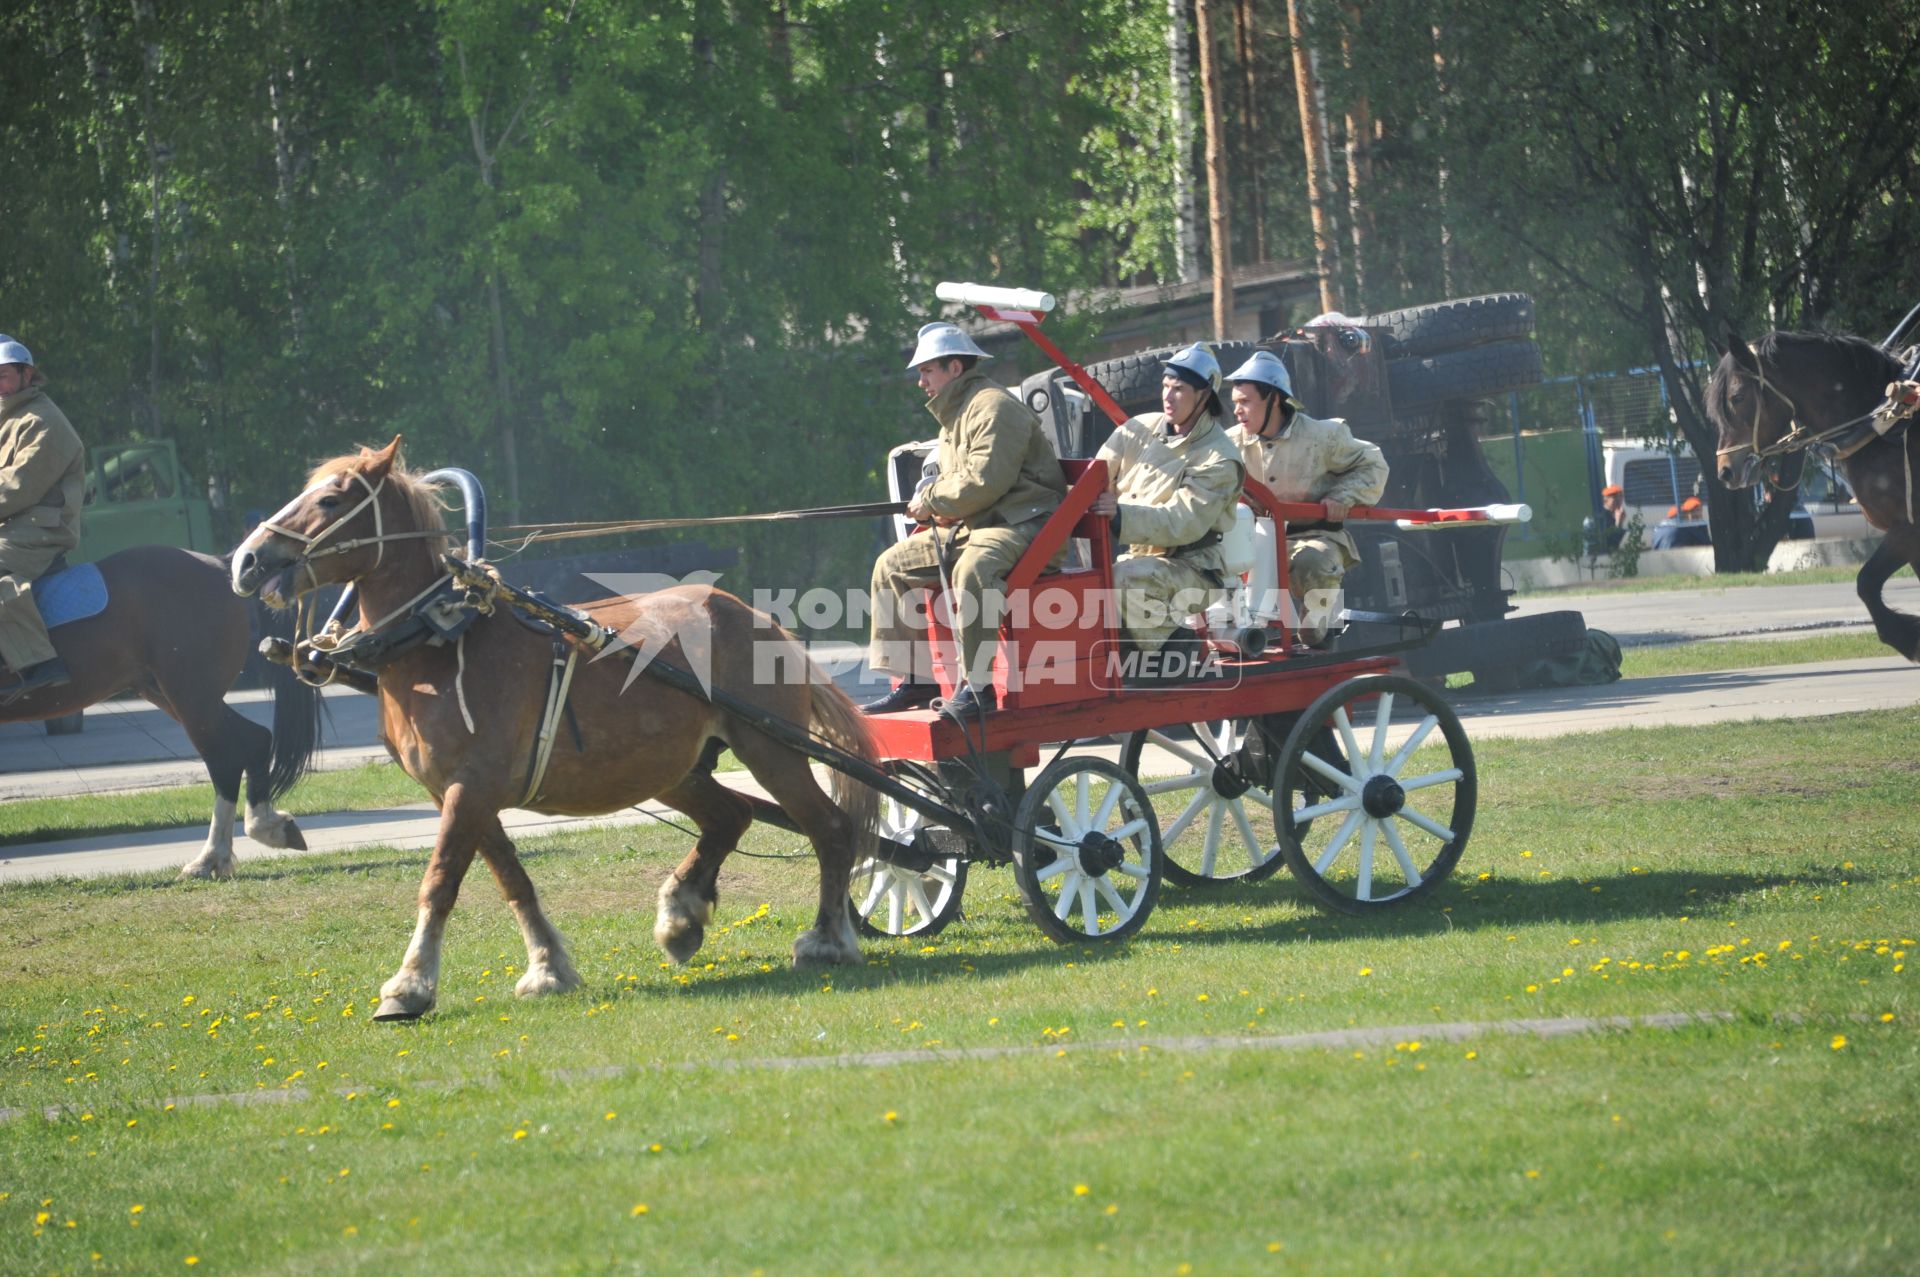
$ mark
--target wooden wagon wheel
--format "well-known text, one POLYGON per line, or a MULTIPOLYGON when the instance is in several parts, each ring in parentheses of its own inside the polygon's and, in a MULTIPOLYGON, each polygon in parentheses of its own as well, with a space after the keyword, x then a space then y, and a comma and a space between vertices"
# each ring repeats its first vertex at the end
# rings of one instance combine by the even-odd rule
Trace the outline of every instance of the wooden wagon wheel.
MULTIPOLYGON (((850 887, 856 924, 863 933, 878 937, 935 935, 960 915, 968 864, 962 856, 939 857, 923 868, 888 862, 869 854, 854 865, 850 887)), ((889 796, 882 796, 879 836, 904 844, 912 844, 917 835, 933 826, 927 816, 889 796)), ((941 780, 933 770, 907 760, 889 760, 885 770, 931 792, 939 792, 941 780)))
POLYGON ((1150 913, 1159 893, 1163 863, 1161 838, 1151 802, 1140 782, 1113 762, 1094 756, 1067 756, 1046 767, 1022 797, 1014 820, 1014 872, 1031 917, 1049 937, 1062 943, 1123 938, 1138 930, 1150 913))
POLYGON ((1282 853, 1272 825, 1271 764, 1254 719, 1240 718, 1136 731, 1128 736, 1120 761, 1124 770, 1140 779, 1148 795, 1156 799, 1163 822, 1166 879, 1187 887, 1264 879, 1282 867, 1282 853), (1165 752, 1172 762, 1146 752, 1149 744, 1165 752))
POLYGON ((1472 752, 1458 717, 1438 694, 1425 685, 1401 676, 1368 676, 1345 681, 1320 696, 1301 715, 1288 736, 1275 770, 1274 819, 1288 866, 1320 904, 1354 914, 1399 903, 1432 888, 1453 870, 1466 844, 1474 817, 1477 788, 1472 752), (1412 711, 1412 718, 1394 722, 1395 710, 1412 711))

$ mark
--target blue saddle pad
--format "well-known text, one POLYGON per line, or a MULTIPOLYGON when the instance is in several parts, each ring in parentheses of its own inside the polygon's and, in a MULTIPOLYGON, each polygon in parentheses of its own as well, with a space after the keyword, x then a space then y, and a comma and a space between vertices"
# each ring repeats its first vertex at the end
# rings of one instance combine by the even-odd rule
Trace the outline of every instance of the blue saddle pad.
POLYGON ((39 611, 49 629, 95 616, 107 608, 108 592, 101 573, 95 564, 87 562, 38 579, 32 584, 32 592, 39 611))

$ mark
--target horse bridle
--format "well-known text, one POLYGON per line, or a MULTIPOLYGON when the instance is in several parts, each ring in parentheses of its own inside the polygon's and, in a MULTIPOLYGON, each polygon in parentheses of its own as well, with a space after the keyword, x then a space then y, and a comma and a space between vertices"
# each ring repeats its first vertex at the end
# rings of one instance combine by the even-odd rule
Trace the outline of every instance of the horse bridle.
MULTIPOLYGON (((1754 463, 1787 455, 1804 447, 1797 422, 1797 408, 1792 400, 1768 381, 1757 356, 1752 374, 1764 394, 1771 394, 1786 406, 1789 414, 1788 429, 1781 439, 1763 449, 1756 446, 1755 441, 1763 410, 1764 396, 1756 396, 1754 413, 1744 442, 1717 450, 1715 456, 1716 470, 1731 468, 1732 460, 1743 453, 1750 454, 1754 463)), ((1765 476, 1768 483, 1779 486, 1771 476, 1765 476)))
MULTIPOLYGON (((292 569, 303 569, 308 573, 310 585, 317 588, 320 584, 311 564, 318 559, 349 552, 369 544, 376 545, 376 559, 361 576, 378 568, 384 557, 384 545, 391 541, 456 535, 448 530, 430 530, 385 534, 383 513, 378 499, 386 483, 385 475, 377 484, 368 482, 358 470, 346 472, 367 491, 364 498, 313 535, 307 535, 269 520, 263 521, 258 527, 299 543, 304 549, 288 566, 292 569), (317 549, 369 505, 373 507, 374 535, 340 542, 324 549, 317 549)), ((347 584, 358 583, 358 575, 347 584)))

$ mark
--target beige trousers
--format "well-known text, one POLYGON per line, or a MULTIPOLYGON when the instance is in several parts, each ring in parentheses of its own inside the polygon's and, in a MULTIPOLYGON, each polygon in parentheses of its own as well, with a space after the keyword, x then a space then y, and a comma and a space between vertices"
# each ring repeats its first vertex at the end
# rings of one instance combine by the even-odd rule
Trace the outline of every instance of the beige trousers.
POLYGON ((925 595, 915 593, 939 582, 939 538, 948 544, 948 571, 953 594, 956 645, 970 679, 984 679, 989 675, 996 636, 1005 607, 1005 578, 1046 521, 1042 518, 1012 527, 934 529, 910 537, 884 550, 876 562, 870 585, 870 638, 868 664, 873 670, 919 681, 934 681, 924 616, 920 613, 925 595))
POLYGON ((56 656, 46 625, 31 595, 31 583, 44 573, 61 551, 56 547, 25 547, 0 541, 0 660, 17 673, 56 656))
POLYGON ((1226 596, 1205 574, 1179 560, 1162 555, 1124 555, 1115 563, 1114 578, 1120 624, 1127 639, 1144 650, 1157 651, 1176 628, 1184 624, 1187 617, 1204 612, 1210 605, 1226 596))

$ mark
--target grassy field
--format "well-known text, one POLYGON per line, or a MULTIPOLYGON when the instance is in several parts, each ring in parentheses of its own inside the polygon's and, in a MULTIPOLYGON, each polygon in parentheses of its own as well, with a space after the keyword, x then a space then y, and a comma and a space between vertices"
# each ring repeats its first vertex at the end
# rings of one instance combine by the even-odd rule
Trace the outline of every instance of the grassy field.
POLYGON ((1860 571, 1857 565, 1826 566, 1775 573, 1762 572, 1698 575, 1666 574, 1584 581, 1574 585, 1523 589, 1517 592, 1521 597, 1548 597, 1559 594, 1626 593, 1646 593, 1685 590, 1692 592, 1710 592, 1743 587, 1789 585, 1853 583, 1860 571))
MULTIPOLYGON (((1481 744, 1481 818, 1459 872, 1427 901, 1365 920, 1318 914, 1285 878, 1213 893, 1168 890, 1143 933, 1123 946, 1053 946, 1023 917, 1006 870, 976 872, 963 921, 930 942, 869 942, 867 965, 821 974, 788 971, 786 949, 812 913, 807 862, 735 859, 706 951, 687 968, 667 968, 649 938, 653 889, 685 839, 653 827, 570 836, 528 847, 530 867, 587 983, 569 997, 521 1003, 510 993, 524 950, 490 884, 476 875, 450 927, 439 1011, 411 1027, 368 1020, 411 930, 419 853, 245 863, 235 882, 179 885, 160 875, 0 887, 10 958, 0 981, 0 1272, 423 1272, 829 1272, 927 1271, 1320 1272, 1901 1271, 1920 1245, 1910 1189, 1920 1173, 1920 1011, 1911 974, 1920 868, 1912 811, 1920 718, 1894 713, 1481 744), (1541 1040, 1440 1025, 1676 1013, 1715 1018, 1541 1040), (1286 1035, 1370 1030, 1340 1044, 1286 1045, 1286 1035)), ((747 849, 779 855, 793 839, 762 829, 747 849)))

